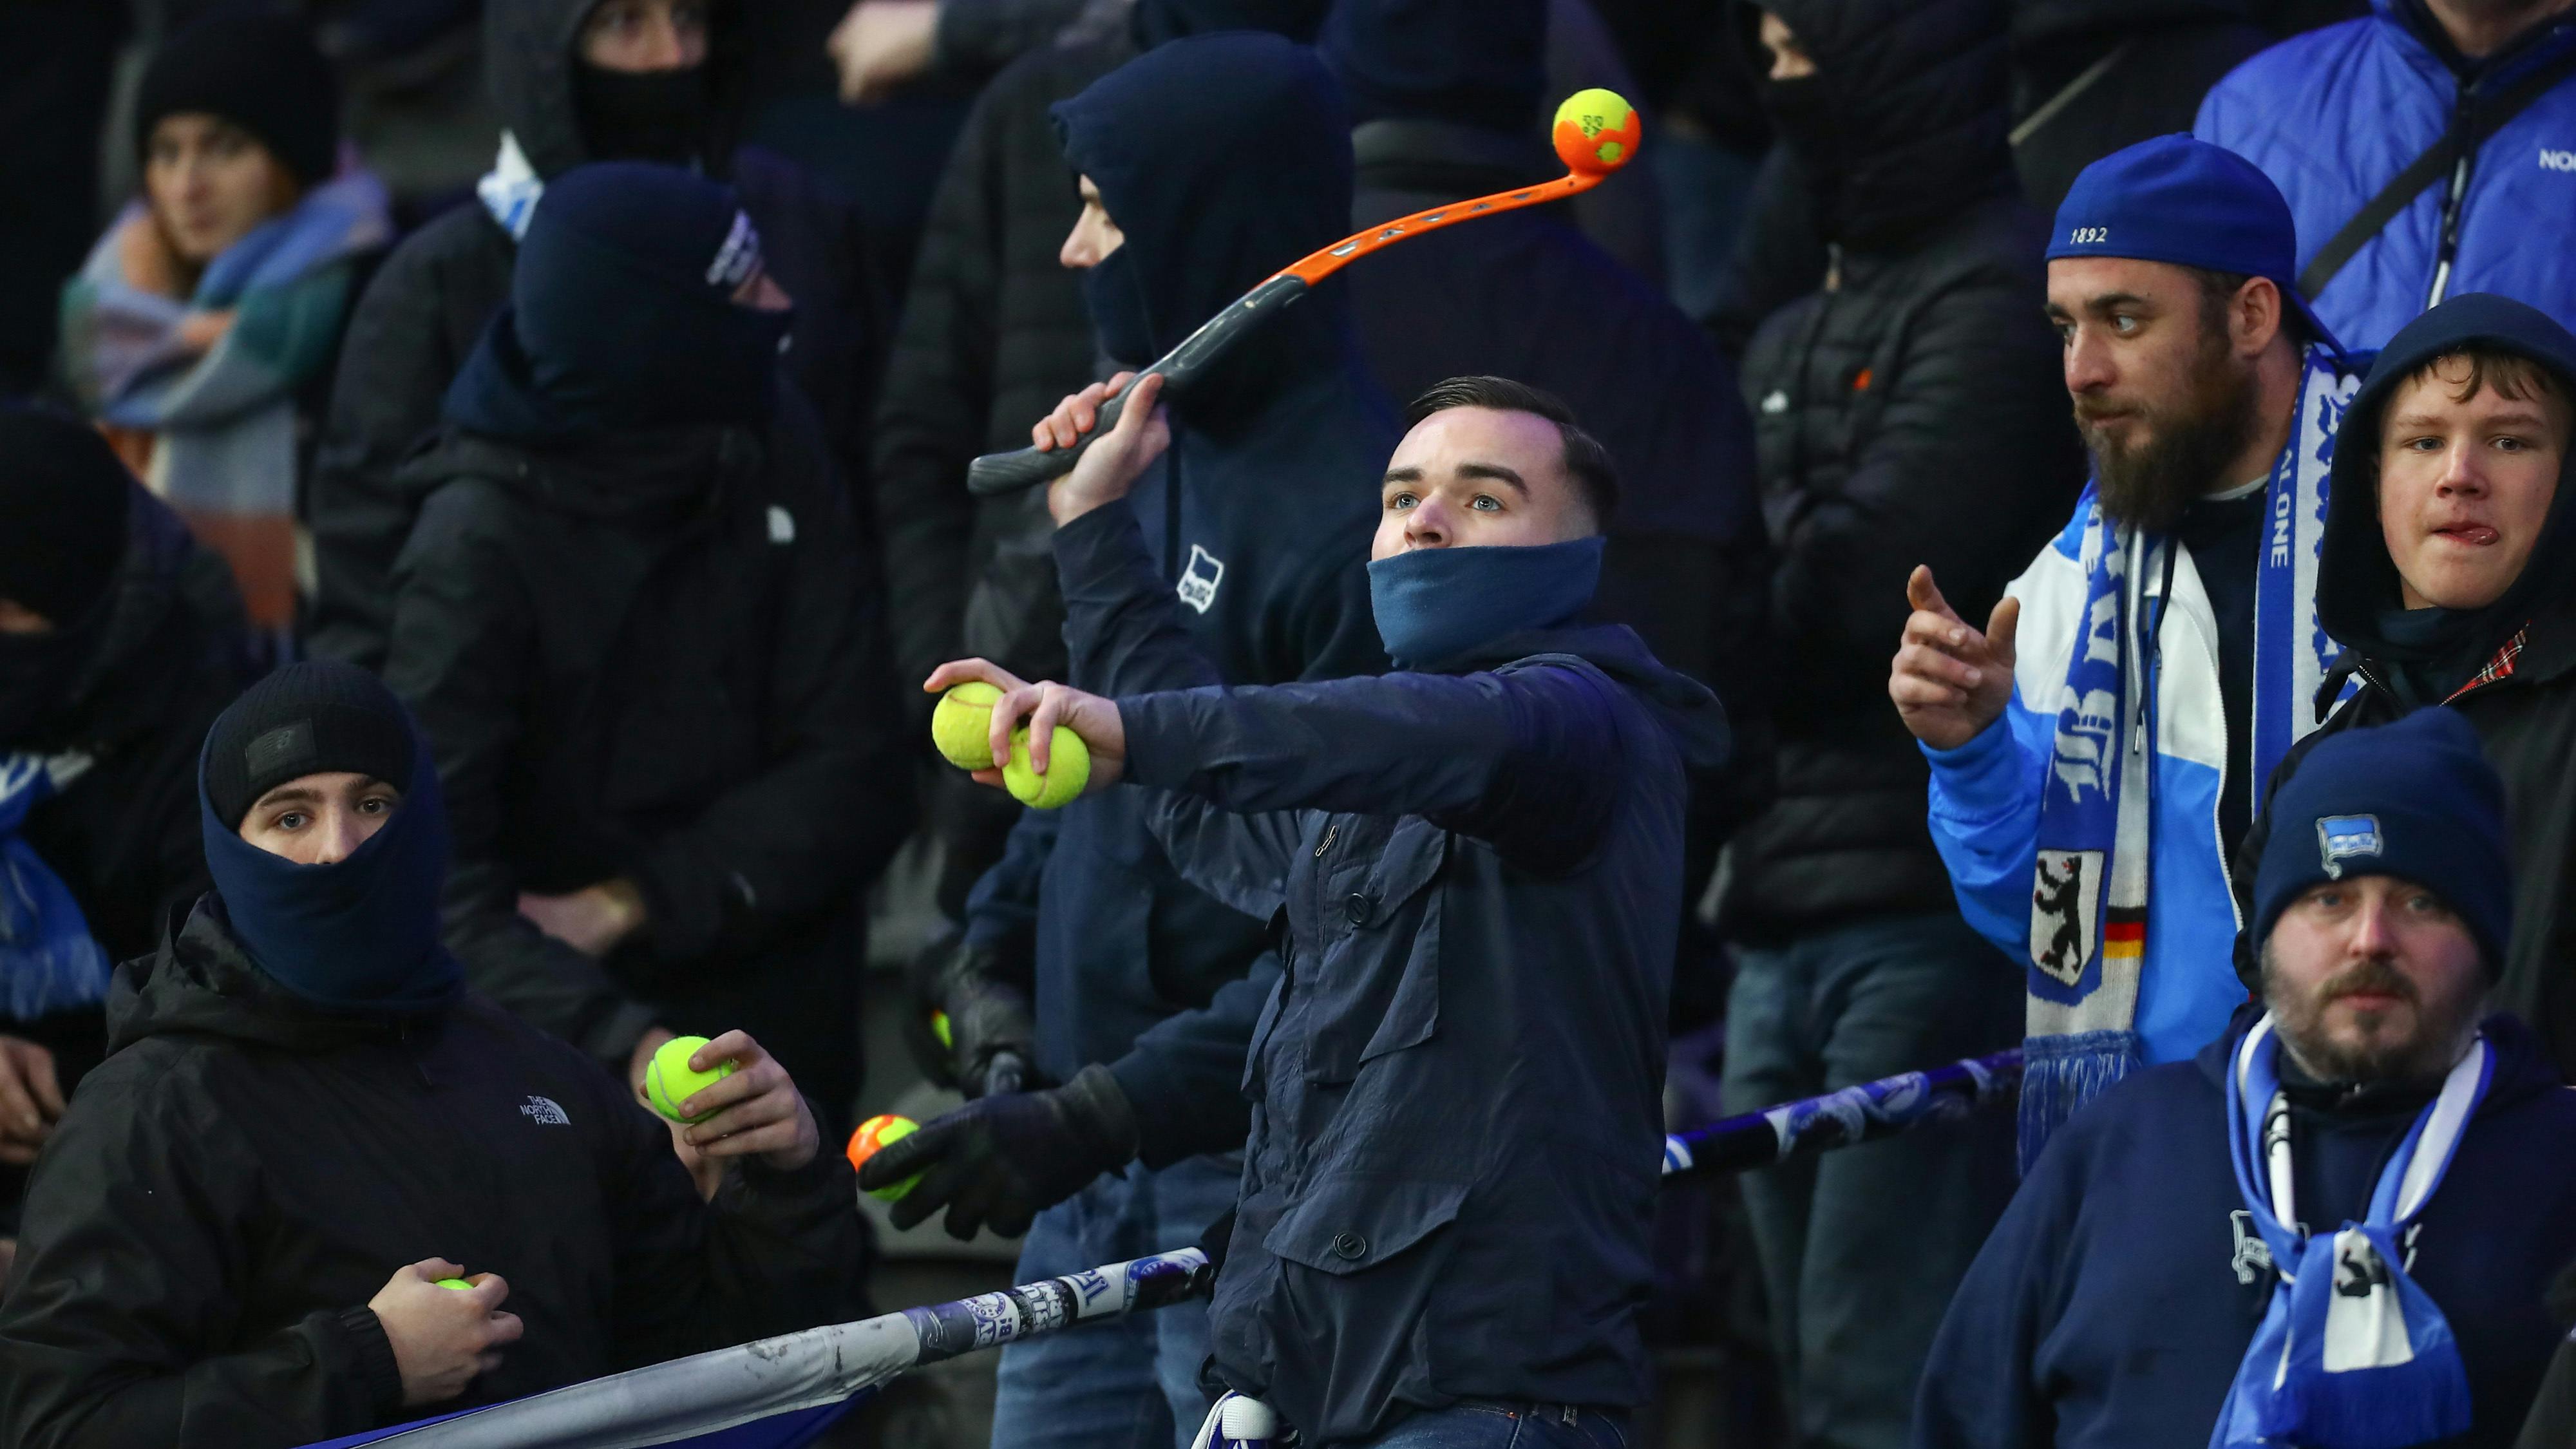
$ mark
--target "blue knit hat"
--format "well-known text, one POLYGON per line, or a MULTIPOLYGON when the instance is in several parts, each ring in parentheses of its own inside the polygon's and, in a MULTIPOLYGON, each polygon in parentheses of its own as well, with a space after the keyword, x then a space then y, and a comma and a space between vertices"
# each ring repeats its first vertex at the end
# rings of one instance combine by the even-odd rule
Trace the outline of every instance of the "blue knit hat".
POLYGON ((2420 709, 2393 723, 2340 732, 2317 742, 2267 808, 2268 828, 2255 878, 2252 941, 2262 943, 2293 899, 2319 882, 2369 875, 2397 876, 2431 890, 2460 917, 2479 944, 2490 977, 2501 971, 2513 924, 2513 875, 2506 841, 2502 784, 2471 725, 2449 708, 2420 709))

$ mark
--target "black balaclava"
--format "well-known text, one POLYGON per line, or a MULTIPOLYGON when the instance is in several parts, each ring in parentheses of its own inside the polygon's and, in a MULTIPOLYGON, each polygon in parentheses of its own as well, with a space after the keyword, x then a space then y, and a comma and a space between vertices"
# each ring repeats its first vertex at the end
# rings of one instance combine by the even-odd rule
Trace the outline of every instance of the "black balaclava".
POLYGON ((635 162, 604 162, 574 169, 550 182, 521 243, 513 274, 512 303, 498 314, 446 395, 445 417, 470 431, 526 442, 570 441, 677 425, 766 426, 775 399, 780 347, 793 314, 761 311, 731 301, 732 292, 760 265, 760 239, 730 189, 674 168, 635 162))
POLYGON ((704 163, 711 172, 722 173, 724 119, 739 69, 731 5, 709 7, 709 61, 687 70, 621 74, 590 66, 580 58, 580 35, 598 0, 494 0, 483 7, 486 84, 501 118, 537 175, 549 181, 579 165, 602 160, 654 160, 676 165, 704 163))
POLYGON ((1534 135, 1545 88, 1546 0, 1340 0, 1325 25, 1318 50, 1345 89, 1355 123, 1394 118, 1442 120, 1515 135, 1534 135))
MULTIPOLYGON (((1349 124, 1337 87, 1312 50, 1273 34, 1232 32, 1175 41, 1134 59, 1052 109, 1069 165, 1092 178, 1126 241, 1085 283, 1102 343, 1119 362, 1142 363, 1160 355, 1255 284, 1348 231, 1353 185, 1349 124)), ((1275 375, 1298 356, 1336 356, 1347 344, 1347 304, 1330 281, 1270 323, 1219 377, 1275 375)), ((1186 416, 1209 401, 1195 393, 1174 403, 1186 416)))
POLYGON ((2017 188, 2009 144, 2009 64, 2006 0, 1745 0, 1738 12, 1753 74, 1766 76, 1772 60, 1756 36, 1763 9, 1781 16, 1816 65, 1816 75, 1785 82, 1761 80, 1763 103, 1805 177, 1818 226, 1826 239, 1863 247, 1898 246, 1975 201, 2017 188))
POLYGON ((207 864, 233 936, 263 973, 304 1001, 340 1012, 420 1013, 452 1002, 462 991, 462 971, 441 940, 439 904, 449 860, 448 828, 435 767, 408 711, 374 676, 348 665, 310 660, 275 672, 244 693, 212 725, 199 763, 201 834, 207 864), (344 860, 324 865, 299 865, 240 838, 240 824, 265 791, 306 775, 338 772, 372 775, 402 792, 392 817, 344 860))
POLYGON ((293 18, 238 4, 221 8, 181 28, 164 43, 149 62, 136 92, 134 137, 138 158, 148 157, 153 129, 159 121, 174 114, 205 113, 221 117, 253 135, 306 187, 329 178, 337 169, 339 95, 335 79, 304 24, 293 18))
POLYGON ((1130 16, 1131 33, 1139 49, 1150 49, 1179 39, 1231 30, 1269 31, 1302 44, 1313 43, 1331 5, 1330 0, 1138 0, 1130 16))
POLYGON ((2528 357, 2553 373, 2565 397, 2576 402, 2576 336, 2536 308, 2496 294, 2472 293, 2451 298, 2403 327, 2380 353, 2338 428, 2316 592, 2318 620, 2333 639, 2390 668, 2389 684, 2414 703, 2437 704, 2476 673, 2494 653, 2570 584, 2576 564, 2576 447, 2569 448, 2548 517, 2520 575, 2495 602, 2477 610, 2405 609, 2381 529, 2376 486, 2382 413, 2397 388, 2426 363, 2474 344, 2528 357))
POLYGON ((113 585, 126 552, 131 496, 130 475, 96 431, 83 424, 40 411, 0 408, 0 597, 42 616, 55 627, 38 634, 0 633, 0 753, 12 748, 65 701, 65 693, 104 637, 113 608, 113 585))
POLYGON ((684 166, 699 157, 708 137, 711 107, 704 65, 683 69, 629 73, 597 67, 576 59, 573 70, 574 103, 590 153, 601 158, 635 159, 684 166))

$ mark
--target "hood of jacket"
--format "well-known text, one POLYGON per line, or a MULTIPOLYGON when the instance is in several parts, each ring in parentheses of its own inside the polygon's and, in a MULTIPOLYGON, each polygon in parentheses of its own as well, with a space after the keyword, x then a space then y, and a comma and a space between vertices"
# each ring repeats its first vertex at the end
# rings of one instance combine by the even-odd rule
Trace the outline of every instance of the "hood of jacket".
MULTIPOLYGON (((497 0, 484 6, 484 49, 487 87, 502 121, 539 177, 546 179, 598 158, 584 133, 575 86, 578 42, 583 24, 601 0, 497 0)), ((712 130, 705 153, 711 162, 731 153, 724 136, 743 64, 736 53, 739 27, 726 24, 728 6, 709 7, 709 51, 705 67, 712 130)))
POLYGON ((1347 93, 1354 120, 1362 123, 1391 118, 1443 120, 1524 137, 1535 132, 1546 81, 1547 6, 1544 0, 1345 0, 1332 8, 1318 50, 1347 93))
POLYGON ((2118 37, 2118 33, 2205 22, 2250 22, 2253 18, 2247 0, 2015 0, 2010 29, 2015 47, 2088 35, 2118 37))
POLYGON ((123 963, 116 969, 104 1009, 111 1053, 151 1036, 177 1034, 208 1036, 307 1053, 328 1051, 357 1041, 378 1040, 401 1032, 408 1017, 330 1012, 300 999, 262 972, 236 937, 220 896, 209 891, 171 928, 158 952, 123 963))
MULTIPOLYGON (((1312 52, 1273 33, 1231 32, 1179 40, 1139 56, 1052 110, 1070 168, 1093 180, 1130 256, 1109 258, 1133 279, 1157 356, 1175 345, 1245 292, 1289 264, 1347 234, 1354 186, 1349 122, 1335 82, 1312 52)), ((1346 299, 1338 281, 1328 281, 1274 319, 1189 396, 1174 400, 1185 416, 1204 416, 1235 379, 1263 379, 1343 360, 1352 349, 1346 299)))
MULTIPOLYGON (((2567 1089, 2537 1033, 2512 1013, 2498 1012, 2482 1020, 2481 1029, 2495 1051, 2495 1065, 2484 1111, 2494 1111, 2546 1092, 2567 1089)), ((2224 1034, 2195 1053, 2194 1062, 2204 1078, 2223 1094, 2234 1054, 2265 1009, 2259 1002, 2248 1002, 2234 1013, 2224 1034)))
POLYGON ((1738 15, 1755 76, 1767 75, 1770 59, 1756 38, 1761 11, 1772 10, 1790 27, 1818 69, 1814 77, 1790 83, 1761 81, 1774 123, 1810 178, 1816 214, 1826 239, 1875 250, 1900 244, 1931 222, 1958 213, 1979 200, 2018 189, 2008 139, 2010 98, 2007 0, 1743 0, 1738 15))
POLYGON ((1546 655, 1572 656, 1592 665, 1649 701, 1673 733, 1686 766, 1696 771, 1722 768, 1732 752, 1732 733, 1721 702, 1707 686, 1663 664, 1633 630, 1624 625, 1577 622, 1557 627, 1523 631, 1498 636, 1442 667, 1440 672, 1471 673, 1546 655))
POLYGON ((2521 575, 2497 601, 2477 610, 2400 610, 2398 578, 2382 535, 2377 495, 2380 421, 2393 394, 2420 366, 2473 343, 2528 357, 2554 373, 2566 397, 2576 402, 2576 337, 2532 307, 2488 293, 2452 298, 2402 329, 2380 353, 2345 414, 2333 463, 2316 590, 2318 620, 2331 637, 2364 658, 2441 681, 2444 694, 2464 681, 2525 624, 2566 597, 2576 544, 2576 447, 2569 448, 2548 516, 2521 575))
POLYGON ((161 727, 169 700, 200 677, 212 657, 223 667, 222 653, 233 641, 220 627, 228 621, 200 617, 206 601, 199 596, 210 578, 218 589, 230 589, 228 571, 217 578, 202 566, 209 562, 178 515, 136 482, 127 520, 127 548, 111 588, 110 610, 96 648, 73 676, 61 706, 37 724, 27 743, 31 747, 111 748, 161 727))

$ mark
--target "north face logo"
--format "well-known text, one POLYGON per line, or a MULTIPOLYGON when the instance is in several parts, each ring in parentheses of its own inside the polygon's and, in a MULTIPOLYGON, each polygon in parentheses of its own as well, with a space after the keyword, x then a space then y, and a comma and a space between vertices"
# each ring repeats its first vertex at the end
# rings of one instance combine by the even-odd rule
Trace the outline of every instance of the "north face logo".
POLYGON ((561 1106, 551 1099, 543 1096, 531 1095, 517 1110, 539 1125, 571 1125, 569 1116, 561 1106))

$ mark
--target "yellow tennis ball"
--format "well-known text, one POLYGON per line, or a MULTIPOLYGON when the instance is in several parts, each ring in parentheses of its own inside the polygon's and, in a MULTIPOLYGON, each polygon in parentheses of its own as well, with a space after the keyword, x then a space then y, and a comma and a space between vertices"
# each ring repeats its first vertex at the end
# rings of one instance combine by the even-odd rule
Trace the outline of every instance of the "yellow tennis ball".
POLYGON ((1003 770, 1005 786, 1013 796, 1032 808, 1052 810, 1066 805, 1082 794, 1089 777, 1089 751, 1077 734, 1068 727, 1056 726, 1053 730, 1050 769, 1042 776, 1032 768, 1029 731, 1024 727, 1012 735, 1009 759, 1003 770))
POLYGON ((1573 172, 1586 175, 1604 175, 1625 165, 1635 154, 1642 130, 1639 116, 1624 98, 1605 88, 1587 88, 1568 97, 1556 111, 1552 126, 1552 142, 1560 160, 1573 172))
POLYGON ((735 1072, 736 1064, 729 1060, 720 1062, 715 1070, 706 1072, 695 1071, 688 1065, 692 1054, 709 1043, 705 1037, 682 1036, 665 1043, 655 1053, 647 1067, 645 1084, 648 1103, 660 1114, 673 1121, 695 1124, 714 1114, 710 1112, 693 1117, 683 1115, 679 1106, 692 1096, 735 1072))
POLYGON ((992 753, 989 741, 990 708, 1004 693, 997 687, 986 682, 971 681, 949 688, 935 708, 931 733, 938 752, 950 763, 964 770, 992 768, 992 753))
MULTIPOLYGON (((846 1148, 846 1155, 854 1170, 861 1169, 879 1150, 916 1132, 919 1124, 908 1118, 891 1114, 882 1114, 866 1119, 854 1132, 846 1148)), ((899 1200, 921 1180, 922 1174, 917 1173, 898 1183, 870 1191, 871 1197, 890 1202, 899 1200)))
POLYGON ((434 1281, 434 1286, 451 1290, 470 1291, 475 1285, 461 1278, 446 1278, 434 1281))

